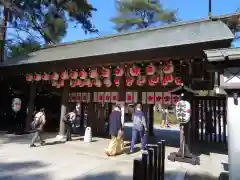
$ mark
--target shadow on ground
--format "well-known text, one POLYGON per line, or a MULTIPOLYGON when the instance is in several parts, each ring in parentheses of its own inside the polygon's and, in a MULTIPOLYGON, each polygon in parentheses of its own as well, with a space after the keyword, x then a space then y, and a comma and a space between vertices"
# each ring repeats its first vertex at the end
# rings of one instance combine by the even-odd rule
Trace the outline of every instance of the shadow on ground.
POLYGON ((186 173, 185 178, 185 180, 229 180, 229 176, 228 172, 223 172, 218 176, 220 177, 216 177, 210 174, 206 173, 186 173))
POLYGON ((84 177, 77 177, 70 180, 132 180, 132 178, 131 177, 123 176, 118 173, 114 172, 106 172, 108 173, 95 174, 91 174, 84 177))
POLYGON ((31 161, 27 162, 22 162, 0 163, 0 180, 9 180, 7 179, 16 180, 38 180, 42 179, 49 180, 52 178, 49 178, 47 173, 39 173, 27 174, 29 171, 43 168, 48 166, 48 165, 38 161, 31 161))

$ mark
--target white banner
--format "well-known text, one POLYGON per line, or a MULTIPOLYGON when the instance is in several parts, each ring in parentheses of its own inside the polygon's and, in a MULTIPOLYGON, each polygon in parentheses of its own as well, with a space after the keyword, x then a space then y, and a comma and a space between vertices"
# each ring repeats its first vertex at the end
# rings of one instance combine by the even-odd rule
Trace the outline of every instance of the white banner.
POLYGON ((154 104, 155 102, 154 101, 155 99, 154 92, 147 92, 147 104, 154 104))
POLYGON ((126 92, 126 103, 133 103, 133 92, 126 92))
POLYGON ((155 92, 155 104, 162 104, 163 100, 163 93, 161 92, 155 92))

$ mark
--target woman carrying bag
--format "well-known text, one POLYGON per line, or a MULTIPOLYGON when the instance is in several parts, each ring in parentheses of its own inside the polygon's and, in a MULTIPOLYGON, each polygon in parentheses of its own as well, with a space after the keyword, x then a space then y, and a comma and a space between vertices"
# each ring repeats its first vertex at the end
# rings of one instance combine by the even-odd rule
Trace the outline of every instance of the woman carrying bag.
POLYGON ((105 152, 107 156, 116 156, 116 155, 121 153, 122 151, 122 144, 123 132, 121 120, 121 110, 119 106, 117 105, 115 106, 114 106, 113 110, 110 115, 109 120, 109 132, 111 136, 111 140, 107 149, 105 152))

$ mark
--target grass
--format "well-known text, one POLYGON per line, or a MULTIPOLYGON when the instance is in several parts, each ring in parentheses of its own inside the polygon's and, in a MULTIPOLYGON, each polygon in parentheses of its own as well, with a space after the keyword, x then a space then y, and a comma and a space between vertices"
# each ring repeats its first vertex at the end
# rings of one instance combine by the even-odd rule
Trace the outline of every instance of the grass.
MULTIPOLYGON (((154 124, 156 124, 161 125, 162 121, 162 113, 160 112, 155 111, 154 114, 154 124)), ((171 124, 177 124, 179 123, 178 120, 177 120, 175 115, 171 113, 170 112, 167 116, 168 122, 171 124)), ((132 116, 130 115, 132 114, 126 114, 126 121, 131 121, 132 116)))
MULTIPOLYGON (((154 124, 158 124, 161 125, 162 121, 162 113, 160 112, 155 111, 154 114, 154 124)), ((167 114, 167 117, 169 124, 178 124, 179 123, 178 120, 177 120, 175 115, 171 113, 167 114)))

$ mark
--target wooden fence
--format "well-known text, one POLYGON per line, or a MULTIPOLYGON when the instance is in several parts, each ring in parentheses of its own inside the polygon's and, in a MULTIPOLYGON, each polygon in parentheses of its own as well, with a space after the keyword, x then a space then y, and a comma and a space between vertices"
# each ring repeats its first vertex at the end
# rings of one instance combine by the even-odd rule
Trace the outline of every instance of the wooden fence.
POLYGON ((201 96, 196 96, 193 101, 192 104, 192 121, 191 127, 192 125, 192 131, 191 133, 195 141, 217 142, 222 143, 227 143, 227 126, 226 101, 226 97, 201 96))

